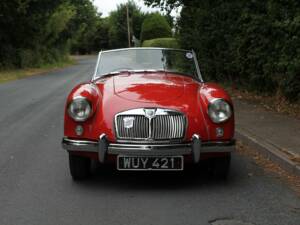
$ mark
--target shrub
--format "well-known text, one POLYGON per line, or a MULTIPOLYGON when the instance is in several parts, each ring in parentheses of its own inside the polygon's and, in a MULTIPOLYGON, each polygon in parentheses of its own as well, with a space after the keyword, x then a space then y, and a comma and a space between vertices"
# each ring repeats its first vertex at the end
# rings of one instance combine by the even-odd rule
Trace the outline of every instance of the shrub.
POLYGON ((257 92, 259 94, 267 94, 271 95, 277 92, 283 94, 283 96, 291 102, 300 100, 300 59, 299 55, 300 51, 300 0, 280 1, 274 1, 270 0, 262 1, 251 1, 241 0, 225 1, 217 0, 207 5, 207 1, 192 0, 182 9, 180 18, 178 22, 179 34, 179 42, 182 47, 188 49, 194 49, 198 55, 202 72, 207 80, 217 80, 217 81, 233 83, 237 86, 257 92))
POLYGON ((147 17, 145 19, 142 25, 141 33, 140 38, 141 36, 141 41, 153 39, 158 38, 172 37, 172 33, 171 28, 166 19, 166 18, 158 13, 153 13, 155 14, 151 14, 147 17))
POLYGON ((295 102, 299 100, 300 100, 300 81, 299 72, 294 72, 296 73, 290 73, 285 76, 282 80, 280 86, 281 91, 286 98, 291 102, 295 102))
POLYGON ((155 38, 157 39, 145 40, 143 43, 142 47, 156 47, 173 48, 180 48, 179 45, 178 41, 174 38, 155 38))

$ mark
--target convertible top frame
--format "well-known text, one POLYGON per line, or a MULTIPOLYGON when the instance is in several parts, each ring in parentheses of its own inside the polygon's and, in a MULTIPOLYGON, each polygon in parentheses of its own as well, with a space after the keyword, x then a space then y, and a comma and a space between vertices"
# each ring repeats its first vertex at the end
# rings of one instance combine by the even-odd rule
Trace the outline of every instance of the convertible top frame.
POLYGON ((196 54, 194 50, 179 49, 173 48, 168 48, 150 47, 136 47, 134 48, 126 48, 116 49, 101 51, 99 52, 97 61, 96 65, 92 79, 92 81, 96 80, 98 78, 97 75, 97 71, 100 61, 102 53, 111 52, 123 51, 130 50, 172 50, 186 52, 192 52, 196 68, 197 72, 197 76, 200 82, 204 82, 200 69, 196 54))

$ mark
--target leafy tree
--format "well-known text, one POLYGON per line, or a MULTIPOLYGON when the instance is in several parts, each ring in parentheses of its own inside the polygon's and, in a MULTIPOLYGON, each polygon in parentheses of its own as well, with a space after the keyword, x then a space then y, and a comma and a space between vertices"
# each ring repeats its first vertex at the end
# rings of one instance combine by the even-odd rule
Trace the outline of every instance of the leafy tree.
POLYGON ((48 48, 51 42, 54 43, 54 39, 59 39, 57 34, 54 35, 55 31, 48 31, 51 27, 49 20, 55 21, 53 14, 63 13, 69 17, 60 24, 62 27, 68 23, 68 21, 72 15, 72 9, 66 4, 67 10, 58 7, 62 4, 66 3, 61 0, 47 0, 37 1, 31 0, 25 1, 13 0, 9 1, 1 1, 0 6, 0 39, 1 43, 0 48, 0 67, 16 67, 29 66, 28 64, 36 65, 41 63, 46 56, 44 55, 48 48), (51 39, 49 35, 53 35, 51 39))
POLYGON ((72 4, 76 7, 76 14, 72 20, 69 27, 68 32, 69 30, 69 35, 72 39, 72 49, 71 49, 73 53, 78 53, 82 54, 91 53, 93 50, 93 44, 94 46, 93 40, 95 39, 95 35, 101 14, 98 14, 96 9, 90 0, 71 0, 72 4))
POLYGON ((93 44, 93 50, 98 52, 99 51, 103 49, 109 49, 109 27, 108 18, 99 18, 96 25, 96 31, 94 35, 93 44))
MULTIPOLYGON (((167 12, 167 14, 171 14, 170 13, 174 7, 175 8, 183 5, 187 5, 192 1, 186 0, 144 0, 144 3, 149 6, 155 7, 159 7, 163 10, 167 12)), ((195 2, 194 0, 193 2, 195 2)))
POLYGON ((145 14, 141 12, 141 9, 133 2, 135 1, 130 1, 127 3, 118 5, 117 10, 114 11, 110 13, 109 18, 109 47, 112 48, 121 48, 128 47, 128 43, 127 20, 127 10, 126 8, 128 4, 128 6, 130 22, 130 33, 139 39, 140 37, 141 27, 145 17, 145 14))
POLYGON ((172 33, 171 28, 165 17, 158 13, 154 13, 147 16, 143 23, 141 33, 141 41, 153 39, 158 38, 163 38, 172 37, 172 33))
POLYGON ((18 0, 11 0, 9 1, 0 1, 0 68, 19 67, 30 67, 39 66, 46 63, 53 63, 63 60, 68 54, 71 46, 74 52, 87 53, 92 52, 97 45, 97 50, 102 48, 94 42, 100 38, 95 34, 100 30, 107 32, 107 29, 102 29, 102 20, 96 9, 90 0, 28 0, 24 1, 18 0))

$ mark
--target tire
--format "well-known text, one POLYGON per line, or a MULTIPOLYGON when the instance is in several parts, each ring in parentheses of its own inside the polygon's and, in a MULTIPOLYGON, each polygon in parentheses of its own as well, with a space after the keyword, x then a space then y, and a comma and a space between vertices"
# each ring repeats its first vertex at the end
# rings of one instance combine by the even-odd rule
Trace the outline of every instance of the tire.
POLYGON ((231 155, 229 154, 228 156, 217 158, 212 159, 211 164, 212 173, 214 177, 218 179, 222 179, 225 180, 228 176, 230 169, 231 155))
POLYGON ((88 158, 75 155, 73 155, 69 153, 69 166, 71 175, 73 179, 73 180, 78 181, 86 179, 90 174, 91 168, 91 160, 88 158))

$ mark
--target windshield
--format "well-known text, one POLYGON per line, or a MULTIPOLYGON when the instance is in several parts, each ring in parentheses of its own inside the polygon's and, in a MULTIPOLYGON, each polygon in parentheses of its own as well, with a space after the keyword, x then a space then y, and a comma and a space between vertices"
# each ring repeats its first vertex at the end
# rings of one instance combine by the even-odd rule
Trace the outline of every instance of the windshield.
POLYGON ((99 61, 94 79, 104 75, 116 73, 123 71, 156 71, 163 71, 177 73, 196 78, 198 78, 198 76, 194 57, 192 52, 183 50, 163 49, 155 49, 135 48, 131 49, 123 49, 111 51, 102 52, 99 61))

